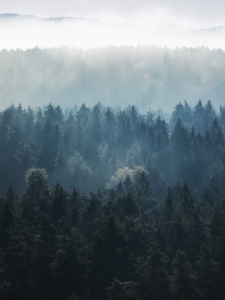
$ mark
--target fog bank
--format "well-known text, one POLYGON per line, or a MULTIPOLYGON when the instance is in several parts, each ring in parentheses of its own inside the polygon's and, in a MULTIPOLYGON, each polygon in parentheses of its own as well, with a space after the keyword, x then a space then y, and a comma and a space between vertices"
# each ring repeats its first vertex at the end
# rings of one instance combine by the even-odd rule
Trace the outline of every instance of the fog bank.
POLYGON ((92 105, 100 101, 105 105, 115 106, 116 105, 125 106, 129 104, 138 106, 140 110, 163 108, 169 111, 177 102, 187 100, 190 105, 195 105, 198 99, 202 99, 204 104, 210 98, 216 107, 224 103, 225 88, 224 84, 225 70, 225 52, 218 50, 210 50, 206 48, 177 48, 173 50, 168 48, 154 47, 112 47, 84 50, 66 47, 46 49, 40 49, 36 48, 24 51, 20 50, 1 50, 0 55, 0 108, 2 109, 14 102, 32 106, 43 105, 50 102, 55 105, 70 106, 83 104, 92 105))
POLYGON ((120 46, 128 45, 137 47, 139 45, 155 45, 161 47, 167 46, 173 49, 177 47, 207 47, 210 49, 225 49, 225 42, 224 37, 225 31, 225 27, 193 27, 193 24, 182 25, 179 21, 167 18, 168 13, 163 13, 160 17, 156 14, 147 19, 140 13, 138 20, 131 18, 129 22, 120 20, 114 20, 110 14, 103 15, 103 20, 91 18, 73 17, 47 18, 39 18, 34 16, 11 14, 0 14, 0 49, 21 49, 25 50, 37 46, 40 48, 47 48, 65 46, 86 49, 91 48, 108 47, 109 45, 120 46))

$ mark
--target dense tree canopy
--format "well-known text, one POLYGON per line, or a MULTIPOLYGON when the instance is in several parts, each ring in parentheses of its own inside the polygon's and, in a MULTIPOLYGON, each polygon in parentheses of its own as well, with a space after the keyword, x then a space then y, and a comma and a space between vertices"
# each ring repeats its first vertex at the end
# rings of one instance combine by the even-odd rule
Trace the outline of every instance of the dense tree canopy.
POLYGON ((0 247, 0 299, 91 299, 119 299, 123 300, 169 299, 222 299, 224 294, 225 261, 224 257, 225 245, 225 171, 224 106, 217 114, 210 100, 204 107, 200 100, 193 109, 186 103, 177 105, 168 124, 160 115, 150 113, 142 114, 133 106, 122 109, 114 109, 97 104, 92 109, 85 106, 64 113, 60 106, 55 107, 50 104, 44 109, 34 109, 11 106, 0 113, 0 247))

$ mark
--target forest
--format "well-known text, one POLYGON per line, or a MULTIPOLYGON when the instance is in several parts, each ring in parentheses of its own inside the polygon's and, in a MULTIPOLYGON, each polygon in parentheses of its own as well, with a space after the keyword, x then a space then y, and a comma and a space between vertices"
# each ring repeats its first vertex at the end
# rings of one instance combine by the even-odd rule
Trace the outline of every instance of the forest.
POLYGON ((0 299, 91 300, 156 300, 223 299, 225 295, 225 162, 225 106, 221 106, 217 112, 210 100, 204 105, 200 99, 193 108, 186 101, 176 104, 170 117, 161 110, 142 113, 134 106, 112 108, 99 103, 91 107, 84 105, 64 109, 59 105, 54 107, 50 102, 46 107, 24 108, 13 104, 0 112, 0 299))
MULTIPOLYGON (((14 102, 21 102, 23 106, 34 105, 43 106, 50 103, 56 107, 59 103, 64 107, 73 107, 75 102, 80 107, 84 102, 88 107, 101 101, 105 106, 120 105, 124 108, 129 104, 138 107, 143 113, 150 107, 154 110, 160 107, 171 112, 179 100, 186 99, 191 106, 195 106, 198 99, 205 103, 212 98, 215 108, 219 110, 219 105, 223 104, 225 91, 224 81, 225 73, 225 52, 217 47, 212 50, 205 47, 190 48, 184 47, 168 48, 170 47, 144 46, 140 45, 136 47, 127 45, 119 47, 114 46, 86 49, 81 49, 77 46, 70 48, 65 46, 41 49, 37 47, 24 51, 20 49, 10 50, 2 49, 0 44, 0 92, 1 109, 5 109, 14 102)), ((207 39, 212 47, 212 39, 208 37, 207 39)), ((175 37, 168 34, 168 41, 175 37)), ((221 39, 223 44, 223 35, 221 30, 221 39)), ((68 27, 67 32, 73 30, 68 27)), ((57 28, 57 38, 59 33, 57 28)), ((95 34, 93 39, 97 39, 95 34)), ((27 23, 26 27, 31 26, 27 23)))

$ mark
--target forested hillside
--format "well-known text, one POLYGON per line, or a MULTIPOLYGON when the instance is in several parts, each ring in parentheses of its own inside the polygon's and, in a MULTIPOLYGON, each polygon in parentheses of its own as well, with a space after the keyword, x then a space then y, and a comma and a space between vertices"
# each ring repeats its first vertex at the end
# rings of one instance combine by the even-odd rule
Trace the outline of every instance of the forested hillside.
POLYGON ((4 194, 10 182, 18 195, 24 192, 26 187, 25 174, 31 168, 45 168, 50 182, 59 183, 69 192, 74 187, 78 188, 83 192, 95 191, 99 188, 111 188, 115 189, 119 182, 124 180, 128 174, 135 185, 136 178, 143 172, 148 176, 156 198, 160 199, 165 193, 168 184, 173 185, 178 181, 182 183, 186 180, 197 197, 201 194, 214 175, 223 193, 225 190, 224 182, 225 142, 224 136, 225 124, 225 107, 220 106, 220 111, 216 113, 210 100, 204 107, 200 100, 193 109, 187 102, 177 104, 168 123, 160 116, 161 110, 157 113, 150 110, 144 114, 139 113, 136 107, 130 106, 124 109, 105 107, 100 104, 90 108, 83 105, 69 109, 64 112, 60 106, 55 107, 50 104, 44 109, 39 108, 32 110, 29 106, 26 110, 20 105, 16 107, 12 105, 0 113, 0 140, 1 144, 0 153, 0 194, 4 194))
POLYGON ((149 111, 144 114, 138 112, 137 107, 131 106, 124 109, 105 107, 99 103, 91 108, 84 105, 63 111, 60 106, 31 109, 12 105, 0 113, 0 223, 0 299, 59 299, 122 300, 135 299, 146 300, 222 299, 225 292, 225 261, 224 257, 225 247, 225 166, 225 105, 217 112, 210 101, 204 106, 200 100, 193 109, 187 102, 177 104, 168 123, 164 120, 162 112, 149 111))
MULTIPOLYGON (((225 91, 224 81, 225 75, 225 52, 220 49, 211 49, 202 47, 196 48, 177 47, 173 49, 167 47, 147 46, 140 46, 136 47, 128 46, 116 47, 112 45, 105 48, 99 47, 86 50, 81 49, 77 46, 71 48, 67 47, 47 48, 41 49, 37 47, 23 51, 19 45, 17 50, 11 50, 1 49, 0 54, 0 97, 1 107, 5 108, 15 101, 21 102, 24 107, 36 104, 42 106, 51 102, 55 106, 59 104, 71 107, 75 103, 79 106, 84 103, 88 106, 92 106, 100 101, 107 106, 121 105, 123 108, 129 104, 134 105, 144 112, 150 107, 154 109, 162 108, 171 111, 177 103, 178 99, 186 99, 193 107, 199 98, 205 103, 209 99, 213 99, 214 106, 219 110, 219 105, 223 104, 225 91)), ((59 28, 54 31, 58 41, 59 28)), ((31 30, 27 24, 22 31, 31 30)), ((207 38, 210 44, 212 48, 212 38, 207 38)), ((66 32, 74 30, 69 26, 66 32)), ((16 42, 22 43, 17 36, 16 42)), ((0 49, 5 44, 1 42, 0 49)), ((10 35, 13 31, 10 26, 10 35)), ((132 27, 132 36, 135 31, 132 27)), ((92 40, 96 39, 95 33, 92 40)), ((167 39, 171 39, 170 34, 167 39)))

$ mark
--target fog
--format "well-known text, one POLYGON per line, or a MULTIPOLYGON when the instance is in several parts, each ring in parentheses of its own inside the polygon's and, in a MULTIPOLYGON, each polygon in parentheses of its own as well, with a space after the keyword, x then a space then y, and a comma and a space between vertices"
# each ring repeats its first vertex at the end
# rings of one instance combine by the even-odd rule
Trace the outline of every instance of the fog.
POLYGON ((37 1, 33 0, 10 0, 1 2, 0 13, 12 13, 41 16, 42 17, 58 17, 65 16, 84 17, 99 19, 107 21, 115 21, 136 23, 163 22, 192 27, 205 28, 225 25, 224 14, 225 4, 223 0, 206 1, 200 0, 181 1, 175 0, 125 0, 121 1, 117 0, 110 0, 106 1, 98 0, 93 1, 89 0, 78 1, 70 0, 59 0, 55 1, 51 0, 46 1, 42 0, 37 1))
POLYGON ((195 105, 197 100, 201 98, 204 104, 208 99, 212 100, 216 108, 224 101, 224 90, 225 41, 223 37, 225 32, 225 27, 217 27, 202 29, 181 26, 178 19, 173 18, 179 25, 164 23, 170 20, 169 13, 153 10, 150 20, 134 18, 133 23, 122 23, 118 20, 110 18, 104 21, 98 19, 77 17, 43 18, 28 15, 6 14, 0 15, 0 109, 4 108, 12 103, 35 106, 51 102, 55 105, 59 104, 65 107, 85 103, 91 106, 100 101, 105 105, 118 106, 137 105, 141 111, 163 108, 169 113, 177 102, 187 100, 191 105, 195 105))
MULTIPOLYGON (((144 15, 139 15, 139 18, 132 18, 128 24, 113 18, 109 15, 108 20, 103 21, 91 18, 40 18, 32 16, 24 16, 12 14, 4 14, 0 15, 0 49, 21 49, 25 50, 37 46, 40 48, 60 47, 61 46, 76 47, 84 49, 93 48, 106 47, 110 45, 119 46, 129 45, 137 47, 139 45, 155 45, 161 47, 167 46, 173 49, 177 47, 207 47, 210 49, 225 49, 225 42, 223 38, 225 31, 225 27, 200 28, 193 28, 194 23, 187 22, 187 26, 183 26, 181 21, 168 17, 169 13, 158 12, 147 19, 144 15), (167 23, 173 21, 178 23, 167 23)), ((106 16, 101 19, 107 19, 106 16)))
POLYGON ((78 105, 84 103, 91 106, 100 101, 103 105, 118 106, 136 105, 142 111, 161 108, 169 112, 180 101, 187 100, 190 105, 195 105, 199 98, 204 104, 210 98, 217 109, 224 101, 225 53, 221 50, 210 50, 206 48, 178 48, 174 49, 151 46, 128 46, 120 47, 110 46, 105 48, 92 49, 86 50, 66 47, 43 49, 36 48, 28 50, 1 50, 0 55, 0 101, 2 110, 13 102, 17 105, 19 101, 25 106, 29 105, 33 107, 51 102, 54 105, 60 104, 64 107, 78 105))

